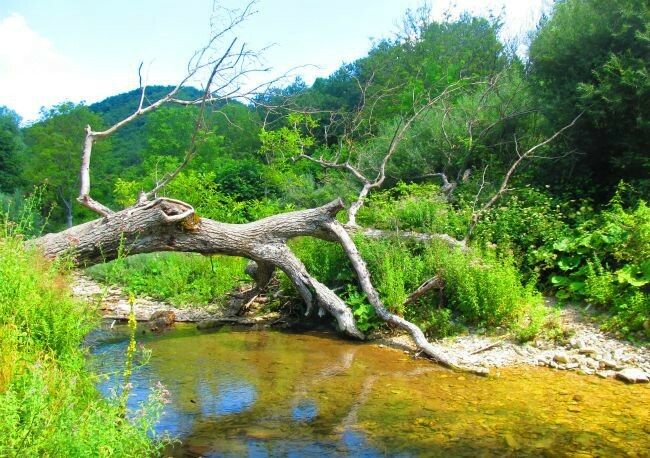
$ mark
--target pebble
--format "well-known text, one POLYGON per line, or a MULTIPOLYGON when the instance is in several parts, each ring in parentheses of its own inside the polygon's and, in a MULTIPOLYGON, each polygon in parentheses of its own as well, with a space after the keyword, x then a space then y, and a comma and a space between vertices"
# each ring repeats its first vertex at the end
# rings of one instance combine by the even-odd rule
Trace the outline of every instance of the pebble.
POLYGON ((601 359, 600 362, 603 367, 607 369, 609 369, 620 370, 621 368, 619 364, 615 361, 610 359, 601 359))
POLYGON ((588 347, 584 347, 586 348, 580 348, 578 351, 579 354, 586 355, 591 355, 596 353, 596 351, 594 348, 588 347))
POLYGON ((615 372, 611 371, 599 371, 595 373, 597 374, 596 375, 601 378, 608 378, 613 376, 615 372))
POLYGON ((569 359, 567 355, 563 353, 556 353, 553 358, 553 361, 557 362, 555 363, 565 364, 569 362, 569 359))

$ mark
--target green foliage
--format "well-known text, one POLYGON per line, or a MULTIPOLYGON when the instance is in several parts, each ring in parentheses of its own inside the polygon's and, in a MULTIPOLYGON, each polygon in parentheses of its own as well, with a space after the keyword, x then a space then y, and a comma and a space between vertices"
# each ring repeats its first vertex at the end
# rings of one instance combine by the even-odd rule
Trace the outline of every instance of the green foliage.
POLYGON ((461 212, 456 211, 441 194, 438 186, 430 184, 421 184, 398 182, 394 187, 375 193, 368 197, 366 204, 359 212, 358 217, 360 224, 381 229, 399 231, 415 231, 429 233, 446 233, 463 237, 468 223, 467 217, 461 212))
POLYGON ((558 204, 546 193, 527 186, 501 199, 498 204, 489 210, 481 220, 475 229, 474 236, 475 240, 482 244, 495 243, 498 252, 511 252, 516 263, 527 277, 534 275, 541 275, 543 280, 550 270, 555 269, 555 257, 549 247, 558 240, 562 239, 570 231, 565 222, 566 216, 558 204))
MULTIPOLYGON (((111 162, 122 170, 139 166, 142 162, 142 154, 147 145, 147 136, 142 134, 147 121, 146 117, 139 117, 116 132, 112 139, 111 162)), ((131 91, 113 96, 89 106, 91 111, 100 115, 106 125, 112 125, 133 114, 136 110, 140 101, 141 93, 140 88, 131 91)), ((172 90, 173 86, 148 86, 145 103, 154 103, 172 90)), ((190 100, 197 99, 202 95, 202 91, 191 87, 184 87, 179 91, 178 96, 190 100)))
POLYGON ((343 249, 339 244, 327 242, 310 237, 302 237, 290 241, 290 247, 296 254, 304 264, 308 271, 312 275, 318 280, 329 285, 334 286, 345 285, 353 281, 354 278, 349 261, 343 249))
POLYGON ((20 192, 16 191, 12 196, 6 196, 0 193, 0 224, 2 228, 0 232, 0 237, 19 236, 24 236, 29 237, 41 235, 47 223, 47 216, 43 217, 41 210, 43 208, 44 196, 46 192, 45 186, 41 186, 34 188, 31 194, 23 196, 20 192))
MULTIPOLYGON (((179 174, 160 194, 182 200, 192 205, 200 216, 230 223, 243 223, 255 220, 291 209, 291 206, 281 204, 271 199, 239 200, 237 194, 227 194, 221 191, 220 185, 216 183, 215 172, 189 169, 179 174)), ((156 170, 152 175, 140 181, 116 180, 114 190, 115 200, 123 206, 133 205, 140 189, 151 189, 157 178, 176 168, 177 162, 170 158, 159 157, 151 159, 156 162, 156 170)))
POLYGON ((367 56, 343 66, 326 79, 318 78, 311 88, 303 91, 296 97, 296 103, 302 106, 316 106, 335 111, 343 109, 349 111, 358 106, 362 99, 361 88, 373 81, 364 95, 367 100, 372 100, 378 93, 385 92, 370 109, 375 121, 386 121, 411 110, 413 99, 427 92, 437 94, 449 84, 463 78, 489 75, 503 68, 507 63, 503 45, 499 41, 498 36, 501 25, 497 18, 485 19, 464 14, 455 20, 431 21, 431 16, 425 11, 408 12, 404 19, 404 30, 395 38, 381 40, 375 43, 367 56))
POLYGON ((621 199, 621 188, 605 210, 583 221, 568 236, 557 241, 552 245, 557 273, 551 277, 551 282, 556 289, 558 298, 586 301, 607 309, 613 315, 609 326, 628 335, 636 332, 641 337, 644 333, 644 324, 650 315, 650 301, 648 291, 650 279, 650 210, 644 200, 640 200, 634 207, 626 208, 621 199))
POLYGON ((221 157, 211 169, 214 173, 214 182, 218 184, 221 191, 226 194, 241 201, 254 200, 264 197, 275 197, 277 194, 277 188, 271 183, 266 183, 264 179, 265 171, 262 163, 255 159, 250 158, 246 159, 236 159, 228 157, 221 157))
MULTIPOLYGON (((486 184, 500 182, 505 172, 517 158, 517 149, 524 151, 540 141, 539 118, 533 107, 523 66, 514 62, 511 66, 483 81, 465 81, 457 83, 454 91, 418 117, 401 143, 389 166, 390 175, 405 180, 441 172, 460 185, 467 181, 466 172, 475 175, 475 180, 481 180, 484 174, 486 184)), ((483 191, 489 193, 489 187, 483 191)))
POLYGON ((4 106, 0 106, 0 193, 10 193, 22 184, 21 173, 22 164, 20 164, 19 157, 24 147, 21 130, 19 129, 20 117, 13 111, 4 106))
POLYGON ((269 162, 271 158, 287 160, 298 158, 302 154, 307 154, 311 147, 315 146, 315 139, 312 132, 319 124, 311 116, 300 113, 290 113, 286 119, 286 125, 278 129, 270 131, 265 129, 261 130, 259 135, 261 144, 260 152, 266 155, 269 162))
POLYGON ((540 314, 541 300, 532 283, 522 287, 521 277, 510 258, 499 257, 492 251, 478 251, 474 250, 464 253, 435 242, 425 247, 397 241, 390 242, 364 239, 360 244, 362 254, 367 261, 378 289, 387 306, 398 313, 413 317, 425 328, 444 333, 450 332, 452 325, 449 313, 455 314, 463 323, 494 328, 499 326, 512 329, 518 333, 523 330, 530 332, 530 326, 541 327, 539 320, 534 322, 531 318, 540 314), (439 275, 444 283, 443 296, 433 294, 404 310, 403 304, 410 293, 434 275, 439 275), (451 312, 439 312, 443 306, 451 312))
POLYGON ((244 275, 245 260, 237 257, 221 256, 203 256, 196 254, 174 253, 156 253, 130 256, 126 258, 94 266, 87 269, 88 274, 107 283, 116 283, 124 286, 127 291, 133 294, 141 294, 167 301, 176 306, 183 307, 194 305, 222 304, 225 300, 226 294, 233 289, 244 275))
MULTIPOLYGON (((85 354, 81 347, 85 334, 97 324, 97 317, 84 305, 72 300, 67 287, 68 280, 56 265, 44 260, 39 253, 24 249, 23 240, 17 237, 1 237, 0 242, 0 455, 33 457, 48 456, 111 456, 115 457, 150 456, 160 449, 153 428, 156 417, 140 412, 131 421, 123 417, 117 404, 103 399, 95 387, 96 378, 87 371, 85 354)), ((153 405, 148 405, 149 412, 153 412, 153 405)))
MULTIPOLYGON (((25 181, 32 185, 48 184, 48 200, 59 203, 53 211, 53 222, 72 224, 75 217, 80 218, 88 217, 89 212, 76 204, 75 199, 79 192, 79 173, 81 157, 86 125, 90 125, 97 130, 103 126, 101 118, 84 106, 66 102, 42 112, 42 119, 25 130, 25 142, 27 146, 23 162, 25 181)), ((93 183, 93 192, 95 197, 110 203, 110 190, 106 185, 110 183, 112 174, 105 160, 111 144, 107 141, 96 142, 93 151, 93 166, 91 170, 91 179, 93 183)))
POLYGON ((355 318, 357 328, 364 333, 378 328, 383 324, 383 322, 376 313, 374 308, 367 300, 365 294, 358 293, 358 290, 350 285, 348 285, 346 297, 346 303, 351 309, 355 318))
POLYGON ((568 167, 566 161, 560 166, 572 172, 574 182, 582 188, 580 194, 584 194, 585 177, 595 184, 594 193, 601 199, 607 198, 620 179, 641 184, 648 190, 647 178, 650 174, 647 146, 650 141, 650 107, 641 101, 650 98, 649 58, 650 52, 650 6, 646 0, 568 0, 556 3, 549 19, 542 23, 530 47, 531 70, 536 93, 541 105, 547 107, 553 130, 565 125, 581 111, 585 112, 576 127, 567 133, 570 138, 569 149, 576 148, 583 154, 570 157, 578 164, 568 167))

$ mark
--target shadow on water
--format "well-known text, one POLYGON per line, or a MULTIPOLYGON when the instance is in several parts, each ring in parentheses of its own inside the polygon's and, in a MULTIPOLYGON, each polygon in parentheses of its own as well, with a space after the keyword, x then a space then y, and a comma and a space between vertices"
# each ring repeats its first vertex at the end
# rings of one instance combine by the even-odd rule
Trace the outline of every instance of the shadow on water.
MULTIPOLYGON (((133 410, 148 396, 150 387, 160 380, 172 393, 172 403, 166 406, 158 431, 168 431, 183 442, 167 450, 165 456, 183 457, 252 456, 405 456, 578 456, 650 456, 650 390, 648 386, 634 385, 541 368, 518 368, 501 370, 500 376, 486 379, 451 372, 425 361, 415 360, 397 351, 345 341, 320 333, 295 334, 222 330, 203 334, 190 326, 183 326, 160 336, 144 336, 142 340, 153 351, 150 363, 134 372, 134 390, 128 404, 133 410)), ((121 330, 97 332, 91 339, 95 363, 102 373, 119 371, 123 366, 127 335, 121 330)), ((106 395, 116 381, 111 379, 99 387, 106 395)))

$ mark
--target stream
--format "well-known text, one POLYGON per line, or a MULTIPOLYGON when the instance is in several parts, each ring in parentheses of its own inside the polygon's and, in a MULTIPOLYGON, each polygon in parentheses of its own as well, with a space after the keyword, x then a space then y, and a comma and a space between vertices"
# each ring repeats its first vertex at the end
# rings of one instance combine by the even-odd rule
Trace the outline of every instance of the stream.
MULTIPOLYGON (((617 381, 538 367, 523 367, 495 370, 490 379, 452 372, 425 360, 415 359, 397 350, 342 340, 336 335, 313 332, 298 334, 269 331, 236 331, 225 328, 212 332, 198 331, 193 325, 177 325, 175 329, 159 335, 139 335, 137 339, 153 352, 148 364, 134 370, 129 407, 135 411, 159 380, 171 393, 171 402, 166 405, 157 432, 167 431, 181 442, 167 448, 164 455, 176 457, 266 456, 442 457, 465 456, 469 457, 494 456, 650 457, 650 385, 627 385, 617 381)), ((99 329, 88 338, 95 370, 105 374, 123 372, 128 335, 124 326, 99 329)), ((111 377, 99 385, 105 395, 120 382, 111 377)))

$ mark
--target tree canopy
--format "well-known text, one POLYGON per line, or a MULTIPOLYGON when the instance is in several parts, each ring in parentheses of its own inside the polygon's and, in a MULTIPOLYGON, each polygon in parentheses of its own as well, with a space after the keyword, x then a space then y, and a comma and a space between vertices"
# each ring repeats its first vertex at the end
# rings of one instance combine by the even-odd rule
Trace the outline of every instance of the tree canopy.
POLYGON ((567 0, 555 4, 551 15, 540 24, 530 47, 530 68, 532 85, 539 105, 546 111, 550 126, 557 127, 584 111, 577 128, 569 133, 570 145, 578 152, 571 157, 571 176, 581 178, 581 186, 596 186, 601 198, 607 195, 621 178, 646 187, 650 169, 648 146, 650 142, 650 89, 649 65, 650 61, 650 4, 643 0, 567 0))

